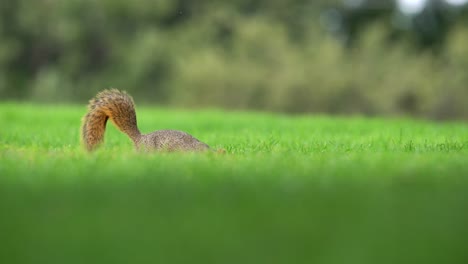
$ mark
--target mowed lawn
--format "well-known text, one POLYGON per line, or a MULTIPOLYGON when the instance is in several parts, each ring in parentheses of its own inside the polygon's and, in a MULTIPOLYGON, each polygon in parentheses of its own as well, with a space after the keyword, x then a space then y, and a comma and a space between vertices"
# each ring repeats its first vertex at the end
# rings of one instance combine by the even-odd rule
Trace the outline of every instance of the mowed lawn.
POLYGON ((140 130, 144 133, 159 129, 178 129, 188 132, 216 149, 225 149, 227 153, 136 153, 128 138, 109 123, 104 145, 94 153, 86 153, 80 145, 80 123, 87 107, 2 103, 0 107, 0 263, 316 263, 468 263, 468 124, 461 122, 435 122, 397 118, 332 117, 319 115, 286 116, 277 114, 234 112, 214 110, 182 110, 145 107, 136 107, 140 130))

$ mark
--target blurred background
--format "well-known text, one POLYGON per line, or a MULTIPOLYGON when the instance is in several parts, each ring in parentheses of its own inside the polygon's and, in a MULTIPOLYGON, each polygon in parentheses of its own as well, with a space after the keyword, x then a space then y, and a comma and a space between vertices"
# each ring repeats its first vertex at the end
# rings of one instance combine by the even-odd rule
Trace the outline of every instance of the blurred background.
POLYGON ((433 119, 468 119, 468 0, 220 0, 216 1, 202 0, 99 0, 1 0, 0 5, 0 97, 2 101, 69 102, 84 103, 99 90, 112 87, 128 90, 140 104, 153 104, 195 108, 212 107, 230 109, 270 111, 288 113, 316 113, 381 115, 386 116, 403 115, 433 119))

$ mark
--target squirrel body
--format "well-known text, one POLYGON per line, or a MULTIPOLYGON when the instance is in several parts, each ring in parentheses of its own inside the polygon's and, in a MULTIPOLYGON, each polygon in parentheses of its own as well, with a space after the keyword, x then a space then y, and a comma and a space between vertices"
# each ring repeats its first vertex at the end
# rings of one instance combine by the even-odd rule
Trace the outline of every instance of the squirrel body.
POLYGON ((211 149, 208 145, 200 141, 189 134, 182 131, 174 130, 161 130, 146 134, 141 134, 138 128, 134 102, 132 97, 124 91, 120 91, 116 89, 110 89, 102 91, 89 101, 87 114, 83 117, 82 126, 82 141, 86 149, 89 151, 96 149, 104 139, 105 130, 107 121, 110 119, 119 130, 129 136, 133 142, 137 150, 152 151, 201 151, 211 149))

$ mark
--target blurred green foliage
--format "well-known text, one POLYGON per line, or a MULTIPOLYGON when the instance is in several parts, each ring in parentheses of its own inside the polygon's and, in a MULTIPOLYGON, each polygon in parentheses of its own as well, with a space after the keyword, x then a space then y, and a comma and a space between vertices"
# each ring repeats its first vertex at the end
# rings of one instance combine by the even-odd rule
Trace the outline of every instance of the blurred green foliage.
POLYGON ((0 4, 0 95, 2 99, 31 100, 51 102, 62 101, 86 101, 99 90, 110 87, 126 89, 140 101, 190 107, 221 107, 235 109, 252 109, 295 113, 300 112, 355 113, 373 115, 410 115, 432 118, 468 118, 468 75, 468 28, 461 24, 450 29, 445 46, 437 53, 419 50, 404 40, 388 43, 385 24, 378 22, 368 26, 352 48, 344 47, 320 27, 320 19, 324 4, 330 4, 334 1, 316 1, 294 0, 287 1, 247 0, 224 1, 150 0, 125 1, 121 0, 79 1, 35 0, 3 0, 0 4))

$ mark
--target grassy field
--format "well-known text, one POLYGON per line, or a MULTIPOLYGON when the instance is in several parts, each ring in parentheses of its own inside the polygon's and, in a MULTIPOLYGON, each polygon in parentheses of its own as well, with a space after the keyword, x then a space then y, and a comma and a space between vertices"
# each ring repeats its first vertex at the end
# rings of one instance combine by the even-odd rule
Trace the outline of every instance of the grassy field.
POLYGON ((320 116, 287 116, 268 114, 213 111, 184 111, 138 107, 137 112, 140 129, 143 133, 166 128, 185 130, 215 148, 226 148, 226 154, 206 153, 202 154, 166 153, 142 154, 134 152, 131 141, 112 126, 108 126, 105 143, 96 153, 88 154, 80 147, 79 134, 80 120, 85 112, 85 106, 54 106, 2 103, 0 111, 0 263, 295 263, 468 263, 468 123, 438 123, 405 119, 347 118, 320 116))

